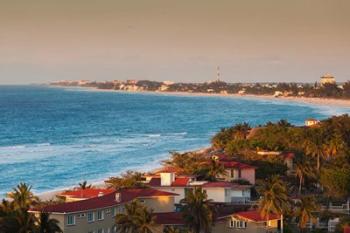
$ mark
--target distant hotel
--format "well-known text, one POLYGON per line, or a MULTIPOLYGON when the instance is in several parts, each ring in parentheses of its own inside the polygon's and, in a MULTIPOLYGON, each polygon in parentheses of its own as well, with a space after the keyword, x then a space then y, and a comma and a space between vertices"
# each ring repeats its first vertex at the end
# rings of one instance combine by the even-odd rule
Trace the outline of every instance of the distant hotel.
POLYGON ((336 82, 335 77, 330 74, 326 73, 328 74, 323 75, 320 80, 321 85, 330 84, 335 84, 336 82))

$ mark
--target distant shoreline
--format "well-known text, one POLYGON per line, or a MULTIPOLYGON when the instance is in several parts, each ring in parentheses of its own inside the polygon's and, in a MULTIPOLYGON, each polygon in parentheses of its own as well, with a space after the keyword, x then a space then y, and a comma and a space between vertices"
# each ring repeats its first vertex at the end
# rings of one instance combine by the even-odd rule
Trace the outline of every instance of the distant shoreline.
POLYGON ((309 97, 296 97, 292 96, 286 97, 282 96, 278 97, 275 97, 271 95, 264 95, 242 94, 244 95, 238 94, 232 94, 210 93, 188 92, 184 92, 150 91, 125 91, 109 89, 100 89, 92 87, 80 87, 58 86, 53 86, 60 88, 73 88, 89 90, 99 92, 106 92, 129 93, 151 93, 168 95, 181 96, 193 96, 216 97, 224 97, 247 98, 253 98, 263 100, 273 100, 289 102, 289 101, 297 103, 310 104, 324 106, 330 106, 330 107, 334 106, 341 107, 350 108, 350 100, 342 99, 329 98, 309 97))

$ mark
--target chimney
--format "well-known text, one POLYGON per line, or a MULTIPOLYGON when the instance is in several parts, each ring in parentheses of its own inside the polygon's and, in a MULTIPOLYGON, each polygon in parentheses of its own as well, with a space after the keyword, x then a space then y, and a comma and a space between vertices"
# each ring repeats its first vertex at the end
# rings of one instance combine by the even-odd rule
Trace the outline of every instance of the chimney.
POLYGON ((101 190, 98 194, 98 197, 100 197, 104 196, 104 194, 101 190))
POLYGON ((115 200, 116 202, 120 202, 121 200, 121 194, 122 193, 119 192, 115 193, 115 200))
POLYGON ((175 173, 169 172, 165 173, 160 173, 161 182, 161 186, 171 186, 171 185, 175 180, 175 173))

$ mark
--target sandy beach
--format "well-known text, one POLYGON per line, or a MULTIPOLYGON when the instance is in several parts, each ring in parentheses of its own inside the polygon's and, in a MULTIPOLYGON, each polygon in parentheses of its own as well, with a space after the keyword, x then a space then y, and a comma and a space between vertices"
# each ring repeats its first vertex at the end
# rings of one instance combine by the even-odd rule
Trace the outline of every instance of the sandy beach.
POLYGON ((86 87, 72 87, 74 88, 100 92, 107 92, 130 93, 149 93, 169 95, 188 96, 199 96, 212 97, 210 96, 217 97, 223 97, 246 98, 251 98, 255 99, 279 101, 295 102, 299 103, 316 105, 325 106, 334 106, 341 107, 350 108, 350 99, 345 99, 323 98, 299 97, 290 96, 288 97, 280 96, 282 97, 275 97, 271 95, 261 95, 243 94, 245 95, 237 94, 232 94, 210 93, 183 92, 151 91, 123 91, 117 90, 101 89, 86 87))

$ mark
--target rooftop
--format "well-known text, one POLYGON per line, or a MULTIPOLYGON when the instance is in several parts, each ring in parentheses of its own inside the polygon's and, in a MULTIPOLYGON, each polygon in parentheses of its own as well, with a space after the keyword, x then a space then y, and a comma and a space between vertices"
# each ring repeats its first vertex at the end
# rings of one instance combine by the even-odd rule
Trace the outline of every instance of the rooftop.
POLYGON ((176 196, 178 195, 173 193, 151 189, 124 189, 126 190, 117 191, 104 195, 104 196, 92 198, 80 201, 69 202, 46 206, 40 209, 31 209, 31 211, 41 211, 51 213, 68 213, 79 212, 97 209, 102 208, 112 207, 113 206, 131 201, 137 198, 146 198, 164 196, 176 196), (118 202, 116 199, 116 193, 120 193, 120 199, 118 202))
POLYGON ((66 191, 58 195, 59 196, 65 196, 63 197, 86 199, 92 198, 105 195, 111 193, 115 191, 114 189, 105 189, 91 188, 87 188, 85 189, 79 189, 66 191))
POLYGON ((234 215, 240 218, 243 218, 251 221, 258 222, 264 222, 268 220, 279 220, 280 218, 280 216, 276 214, 270 214, 269 216, 265 216, 265 218, 262 217, 258 210, 250 210, 252 211, 248 211, 238 212, 234 214, 234 215))

